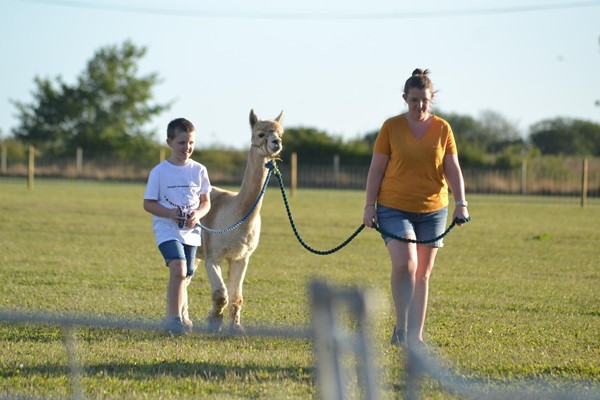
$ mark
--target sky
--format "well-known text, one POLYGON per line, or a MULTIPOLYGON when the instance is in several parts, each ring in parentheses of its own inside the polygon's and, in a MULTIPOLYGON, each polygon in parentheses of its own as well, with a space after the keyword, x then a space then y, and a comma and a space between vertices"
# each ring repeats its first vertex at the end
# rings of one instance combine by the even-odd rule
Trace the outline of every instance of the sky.
POLYGON ((497 112, 526 136, 531 125, 549 118, 575 118, 600 123, 600 63, 600 1, 553 0, 429 0, 424 2, 391 0, 305 0, 301 1, 251 0, 127 0, 3 0, 0 15, 0 135, 5 139, 18 124, 14 101, 33 104, 34 77, 56 80, 59 76, 68 84, 74 84, 96 51, 105 46, 118 46, 128 39, 148 51, 139 64, 139 75, 157 73, 162 81, 153 89, 154 101, 159 103, 174 102, 171 108, 153 119, 148 126, 162 141, 169 121, 180 116, 190 119, 197 128, 197 148, 221 146, 243 149, 250 145, 249 111, 253 108, 261 119, 272 119, 284 110, 283 127, 311 127, 348 141, 379 129, 384 120, 407 110, 402 97, 403 84, 415 68, 428 68, 436 91, 434 110, 479 118, 484 111, 497 112))

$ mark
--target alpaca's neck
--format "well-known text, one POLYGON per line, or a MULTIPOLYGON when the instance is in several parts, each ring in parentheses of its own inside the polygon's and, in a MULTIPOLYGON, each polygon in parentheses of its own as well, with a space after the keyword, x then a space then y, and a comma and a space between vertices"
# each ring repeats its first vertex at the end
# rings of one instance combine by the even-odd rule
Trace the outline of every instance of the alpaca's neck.
MULTIPOLYGON (((246 209, 253 205, 260 193, 269 170, 264 166, 268 159, 259 155, 252 149, 249 153, 246 167, 242 183, 238 195, 240 205, 243 205, 242 209, 246 209)), ((262 198, 257 206, 257 210, 259 209, 262 203, 262 198)))

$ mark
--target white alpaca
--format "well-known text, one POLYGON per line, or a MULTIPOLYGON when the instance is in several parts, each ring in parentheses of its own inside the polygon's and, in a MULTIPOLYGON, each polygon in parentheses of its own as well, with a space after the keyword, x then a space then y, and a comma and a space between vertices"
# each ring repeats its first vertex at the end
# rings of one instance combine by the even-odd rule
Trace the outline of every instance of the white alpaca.
MULTIPOLYGON (((212 304, 207 319, 209 330, 217 332, 221 329, 225 309, 229 304, 230 328, 231 333, 243 334, 244 330, 241 324, 241 310, 243 302, 242 288, 250 257, 258 246, 261 226, 260 211, 262 202, 261 198, 254 211, 243 224, 234 230, 221 234, 202 231, 202 245, 196 256, 203 259, 210 283, 212 304), (222 263, 226 260, 228 264, 228 285, 225 284, 222 273, 222 263)), ((233 192, 214 187, 211 193, 211 210, 201 221, 204 226, 215 229, 221 229, 231 226, 240 220, 256 202, 268 173, 265 164, 281 152, 283 129, 281 124, 283 112, 273 120, 259 120, 254 111, 250 110, 251 145, 242 184, 238 193, 233 192)))

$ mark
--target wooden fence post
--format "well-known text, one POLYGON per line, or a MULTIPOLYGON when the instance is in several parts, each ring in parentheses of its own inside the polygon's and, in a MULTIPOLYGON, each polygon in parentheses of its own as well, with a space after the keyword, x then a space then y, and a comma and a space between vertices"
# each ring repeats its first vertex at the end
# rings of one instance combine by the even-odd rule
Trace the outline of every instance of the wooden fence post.
POLYGON ((335 156, 334 154, 333 164, 333 168, 334 184, 335 188, 339 188, 340 184, 340 157, 337 153, 335 156))
POLYGON ((1 164, 0 171, 2 175, 6 175, 7 173, 7 146, 5 142, 3 140, 1 150, 1 164))
POLYGON ((80 177, 83 173, 82 168, 83 170, 83 151, 81 147, 78 147, 76 153, 76 177, 80 177))
POLYGON ((526 183, 527 179, 527 159, 523 159, 522 161, 521 174, 521 195, 525 195, 527 191, 526 183))
POLYGON ((586 206, 588 187, 588 159, 584 157, 582 164, 582 183, 581 188, 582 186, 581 201, 581 206, 582 208, 586 206))
POLYGON ((291 154, 291 196, 294 197, 296 193, 297 183, 297 153, 295 152, 291 154))
POLYGON ((35 149, 33 145, 30 145, 29 148, 28 169, 28 188, 29 190, 33 190, 34 186, 35 166, 35 149))

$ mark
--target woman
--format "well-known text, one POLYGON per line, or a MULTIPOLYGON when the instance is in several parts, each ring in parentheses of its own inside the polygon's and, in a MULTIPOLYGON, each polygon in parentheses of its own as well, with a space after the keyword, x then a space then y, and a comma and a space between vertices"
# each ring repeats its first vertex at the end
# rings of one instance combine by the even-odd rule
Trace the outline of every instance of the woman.
MULTIPOLYGON (((408 106, 408 111, 385 121, 376 140, 366 188, 366 202, 362 223, 373 228, 375 222, 384 231, 399 237, 424 240, 435 238, 444 232, 448 213, 448 185, 452 193, 456 204, 451 218, 465 220, 469 217, 463 179, 451 126, 444 120, 430 113, 430 106, 435 94, 427 70, 415 69, 412 75, 405 83, 403 97, 408 106)), ((422 344, 428 294, 428 280, 433 268, 438 248, 443 247, 443 240, 425 244, 408 243, 382 235, 391 258, 391 288, 395 311, 396 323, 391 340, 392 344, 406 344, 410 346, 422 344)))

